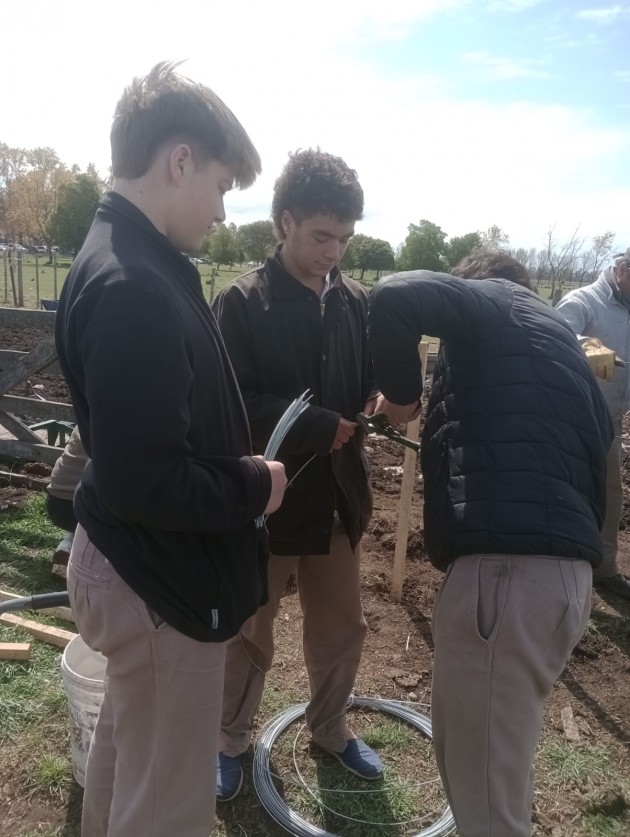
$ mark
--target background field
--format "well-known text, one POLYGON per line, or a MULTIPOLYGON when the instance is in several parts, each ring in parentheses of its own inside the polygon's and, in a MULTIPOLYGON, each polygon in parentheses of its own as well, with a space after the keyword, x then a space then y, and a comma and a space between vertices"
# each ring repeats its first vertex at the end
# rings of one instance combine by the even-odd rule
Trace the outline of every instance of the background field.
MULTIPOLYGON (((26 255, 23 260, 24 308, 39 308, 37 293, 37 275, 39 279, 39 299, 55 299, 60 292, 71 265, 70 257, 59 256, 57 263, 56 296, 55 292, 55 272, 53 264, 45 257, 36 257, 32 255, 26 255)), ((206 299, 210 302, 213 291, 215 295, 231 281, 252 268, 245 265, 221 266, 215 276, 214 289, 212 287, 212 274, 216 269, 215 265, 200 262, 197 266, 200 274, 206 299)), ((0 305, 13 306, 13 297, 10 276, 6 267, 6 259, 3 252, 0 256, 0 305)), ((550 283, 539 283, 536 287, 541 297, 548 300, 551 294, 550 283)), ((366 286, 372 286, 377 278, 376 271, 365 271, 362 281, 366 286)), ((348 271, 349 276, 359 280, 361 270, 348 271)), ((570 290, 570 286, 566 285, 564 291, 570 290)))

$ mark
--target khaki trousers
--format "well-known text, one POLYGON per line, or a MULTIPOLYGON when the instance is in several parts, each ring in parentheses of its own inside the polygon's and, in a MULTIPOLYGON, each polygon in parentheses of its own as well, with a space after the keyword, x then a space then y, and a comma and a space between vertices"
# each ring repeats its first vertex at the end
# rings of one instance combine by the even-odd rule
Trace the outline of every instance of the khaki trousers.
POLYGON ((590 563, 526 555, 472 555, 459 557, 451 564, 439 592, 433 616, 435 651, 432 698, 433 737, 438 767, 456 821, 459 837, 527 837, 531 832, 533 758, 543 724, 544 703, 585 628, 590 611, 592 575, 590 563))
POLYGON ((296 573, 299 598, 303 614, 303 647, 311 694, 306 713, 306 719, 314 741, 325 750, 342 752, 351 734, 346 724, 346 706, 353 688, 367 628, 361 605, 359 546, 353 552, 343 526, 335 526, 329 554, 313 556, 272 556, 269 563, 269 602, 244 624, 240 634, 228 643, 222 718, 221 751, 236 757, 248 748, 253 724, 263 692, 266 672, 270 670, 274 654, 273 625, 283 592, 292 573, 296 573))
POLYGON ((107 657, 105 695, 88 755, 81 835, 87 837, 208 837, 212 827, 215 805, 215 774, 226 643, 204 643, 188 638, 161 620, 124 582, 79 526, 75 536, 68 571, 68 588, 77 625, 85 643, 107 657))
POLYGON ((607 455, 607 501, 605 519, 601 530, 603 541, 603 560, 601 565, 594 570, 594 578, 611 577, 620 571, 617 563, 618 541, 618 535, 622 512, 623 498, 623 491, 621 474, 622 454, 622 420, 614 422, 615 436, 607 455))

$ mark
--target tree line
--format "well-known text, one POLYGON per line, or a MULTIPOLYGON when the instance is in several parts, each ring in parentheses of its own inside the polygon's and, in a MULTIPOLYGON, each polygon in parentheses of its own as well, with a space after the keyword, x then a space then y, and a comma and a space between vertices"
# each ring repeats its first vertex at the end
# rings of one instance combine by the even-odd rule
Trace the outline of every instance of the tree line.
MULTIPOLYGON (((607 263, 614 249, 615 233, 608 231, 589 239, 580 235, 578 228, 568 241, 561 242, 551 226, 541 248, 511 249, 508 234, 495 224, 485 231, 473 231, 464 235, 451 237, 437 224, 424 219, 409 225, 404 242, 395 250, 388 241, 359 233, 353 237, 341 263, 341 268, 364 280, 366 272, 375 273, 377 279, 384 271, 424 269, 447 272, 479 246, 506 248, 526 266, 536 282, 549 285, 552 296, 567 285, 582 284, 592 281, 607 263)), ((52 148, 21 149, 0 143, 0 239, 11 243, 46 246, 50 256, 53 246, 75 253, 82 245, 101 197, 111 185, 111 179, 102 179, 91 163, 83 173, 77 165, 66 167, 52 148)), ((251 263, 258 265, 273 252, 277 242, 272 220, 264 219, 237 226, 233 224, 219 224, 204 241, 202 255, 217 266, 251 263)))

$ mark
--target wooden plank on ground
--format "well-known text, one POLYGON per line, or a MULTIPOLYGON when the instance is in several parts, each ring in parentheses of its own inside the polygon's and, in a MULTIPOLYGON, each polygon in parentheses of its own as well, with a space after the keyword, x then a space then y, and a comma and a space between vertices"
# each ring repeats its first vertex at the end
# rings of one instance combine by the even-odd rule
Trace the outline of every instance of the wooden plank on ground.
POLYGON ((11 486, 20 487, 24 487, 35 490, 45 490, 50 483, 50 479, 35 477, 28 474, 14 473, 10 471, 0 470, 0 483, 7 483, 11 486))
MULTIPOLYGON (((0 371, 8 368, 12 366, 28 353, 16 350, 6 349, 0 349, 0 371)), ((61 375, 62 373, 58 361, 53 361, 45 367, 45 372, 48 374, 52 374, 61 375)))
POLYGON ((30 659, 30 655, 31 643, 4 643, 0 642, 0 660, 26 660, 30 659))
POLYGON ((57 358, 54 334, 46 338, 34 349, 12 366, 0 373, 0 395, 3 395, 30 376, 50 363, 57 358))
MULTIPOLYGON (((416 473, 417 452, 409 448, 405 449, 398 521, 397 535, 391 585, 391 594, 394 601, 400 602, 402 597, 408 539, 409 524, 416 473)), ((428 357, 428 343, 421 342, 419 346, 422 374, 422 383, 423 391, 426 374, 428 357)), ((420 416, 407 425, 406 436, 414 441, 418 441, 419 437, 420 416)))
POLYGON ((61 454, 63 449, 58 447, 49 446, 42 443, 38 445, 33 443, 9 439, 0 439, 0 460, 14 461, 18 460, 27 461, 36 461, 43 462, 53 466, 61 454))
POLYGON ((33 620, 29 620, 9 613, 4 614, 0 614, 0 624, 11 627, 18 627, 25 630, 37 639, 43 642, 60 647, 64 647, 78 635, 73 632, 58 628, 42 624, 33 620))
POLYGON ((10 413, 0 411, 0 424, 20 441, 24 441, 31 442, 35 444, 41 444, 43 440, 33 431, 19 418, 10 413))
POLYGON ((0 331, 4 328, 13 328, 17 329, 26 328, 34 328, 42 331, 42 333, 50 333, 54 331, 55 318, 56 312, 0 307, 0 331))
POLYGON ((75 414, 72 406, 65 403, 3 394, 0 398, 0 410, 21 416, 28 416, 39 420, 56 419, 62 421, 75 422, 75 414))
MULTIPOLYGON (((55 607, 51 608, 41 609, 37 611, 48 616, 71 622, 74 622, 72 611, 69 607, 55 607)), ((0 590, 0 601, 11 600, 22 597, 17 594, 0 590)))

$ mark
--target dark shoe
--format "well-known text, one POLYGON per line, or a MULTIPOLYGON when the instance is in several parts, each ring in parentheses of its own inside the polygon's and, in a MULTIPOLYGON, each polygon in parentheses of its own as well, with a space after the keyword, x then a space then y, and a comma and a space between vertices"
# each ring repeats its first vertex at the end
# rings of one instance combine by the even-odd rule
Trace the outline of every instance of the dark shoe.
POLYGON ((345 750, 340 753, 334 752, 332 753, 345 768, 362 779, 371 780, 381 779, 383 772, 383 765, 377 753, 373 750, 361 739, 353 739, 348 742, 345 750))
POLYGON ((597 589, 605 590, 626 599, 630 599, 630 581, 621 572, 609 577, 594 577, 593 581, 594 585, 597 589))
POLYGON ((243 770, 242 766, 243 758, 243 754, 235 757, 231 757, 222 752, 218 754, 217 763, 216 791, 217 795, 217 801, 222 802, 230 801, 235 798, 241 789, 243 782, 243 770))

